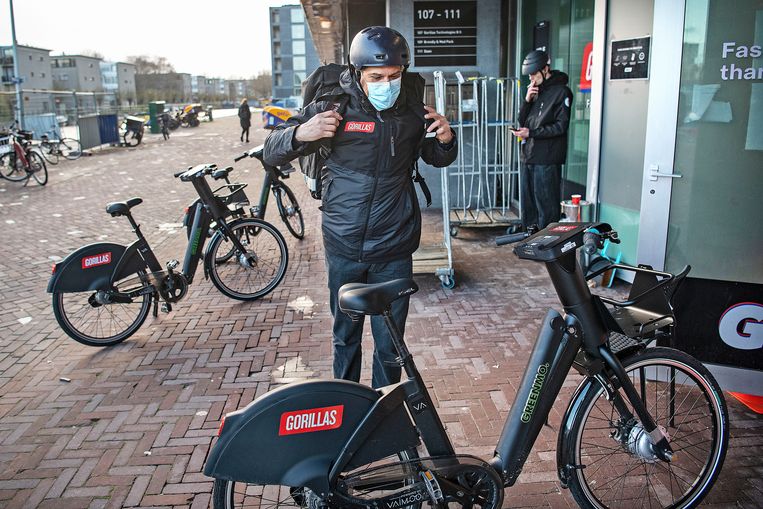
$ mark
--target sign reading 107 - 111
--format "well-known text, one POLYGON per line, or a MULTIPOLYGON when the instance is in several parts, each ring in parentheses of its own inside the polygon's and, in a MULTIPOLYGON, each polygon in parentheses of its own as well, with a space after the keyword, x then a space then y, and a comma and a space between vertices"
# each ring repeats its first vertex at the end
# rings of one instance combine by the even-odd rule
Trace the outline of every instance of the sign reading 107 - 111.
POLYGON ((419 67, 458 67, 477 66, 477 1, 413 1, 414 35, 414 66, 419 67))

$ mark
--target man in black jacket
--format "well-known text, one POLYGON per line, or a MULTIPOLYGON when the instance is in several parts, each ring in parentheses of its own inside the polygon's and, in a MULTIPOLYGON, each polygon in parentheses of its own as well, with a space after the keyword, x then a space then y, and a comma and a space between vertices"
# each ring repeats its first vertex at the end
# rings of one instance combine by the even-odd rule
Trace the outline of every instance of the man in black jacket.
POLYGON ((567 87, 568 77, 564 72, 549 70, 549 56, 543 51, 536 50, 529 53, 525 58, 522 65, 522 74, 529 75, 530 81, 525 100, 520 109, 519 116, 520 129, 512 130, 517 137, 522 138, 521 162, 521 208, 520 212, 523 228, 534 225, 544 229, 548 224, 559 220, 561 208, 561 166, 566 162, 567 146, 567 137, 572 99, 572 91, 567 87))
MULTIPOLYGON (((269 164, 279 165, 315 151, 327 141, 332 150, 326 162, 327 174, 322 183, 322 230, 325 249, 331 312, 333 316, 334 377, 359 381, 361 368, 361 341, 363 322, 354 322, 338 308, 337 290, 344 284, 353 282, 376 283, 412 276, 412 255, 419 245, 421 229, 421 217, 416 194, 411 177, 412 164, 420 155, 425 162, 441 168, 452 163, 457 155, 456 140, 446 118, 419 102, 401 86, 402 76, 411 61, 409 47, 402 35, 388 27, 369 27, 360 31, 352 41, 349 58, 350 67, 341 74, 339 86, 332 94, 319 97, 299 115, 276 127, 266 140, 263 159, 269 164), (435 137, 425 138, 426 131, 435 132, 435 137)), ((370 321, 375 344, 371 385, 379 387, 400 381, 400 367, 395 364, 397 353, 381 316, 373 316, 370 321)), ((408 296, 395 300, 392 306, 393 318, 403 331, 408 310, 408 296)))

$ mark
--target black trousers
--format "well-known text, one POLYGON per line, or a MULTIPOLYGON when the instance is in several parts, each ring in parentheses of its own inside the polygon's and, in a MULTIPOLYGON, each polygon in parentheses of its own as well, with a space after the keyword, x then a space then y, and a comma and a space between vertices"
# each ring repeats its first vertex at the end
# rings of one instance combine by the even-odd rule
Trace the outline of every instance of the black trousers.
POLYGON ((536 225, 542 229, 550 223, 559 221, 561 213, 561 165, 548 165, 522 164, 520 169, 521 187, 521 208, 520 212, 522 224, 525 228, 531 225, 536 225))
POLYGON ((240 137, 243 142, 244 140, 244 136, 246 136, 246 140, 248 143, 249 139, 249 131, 250 127, 242 127, 242 132, 240 137))

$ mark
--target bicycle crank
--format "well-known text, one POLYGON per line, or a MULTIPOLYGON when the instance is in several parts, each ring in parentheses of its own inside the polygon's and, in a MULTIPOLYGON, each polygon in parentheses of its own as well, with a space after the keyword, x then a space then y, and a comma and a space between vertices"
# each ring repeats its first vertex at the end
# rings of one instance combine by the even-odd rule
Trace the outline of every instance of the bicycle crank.
POLYGON ((448 507, 450 503, 457 504, 463 507, 486 509, 497 509, 501 507, 503 496, 503 482, 495 470, 486 463, 478 458, 466 455, 417 459, 370 468, 343 478, 339 480, 335 494, 345 504, 356 507, 369 507, 393 509, 419 506, 423 503, 429 503, 433 507, 448 507))

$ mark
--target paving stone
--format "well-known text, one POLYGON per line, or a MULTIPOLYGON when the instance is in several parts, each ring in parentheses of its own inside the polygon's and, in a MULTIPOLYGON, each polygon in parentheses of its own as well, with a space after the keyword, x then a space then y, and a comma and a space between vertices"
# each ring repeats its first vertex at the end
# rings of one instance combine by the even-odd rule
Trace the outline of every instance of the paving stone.
MULTIPOLYGON (((105 148, 77 161, 63 161, 51 170, 47 187, 24 187, 0 179, 0 223, 3 229, 0 263, 0 507, 66 507, 89 508, 209 507, 212 482, 201 473, 222 415, 289 381, 331 377, 331 332, 318 202, 310 198, 297 173, 287 183, 297 195, 305 215, 307 236, 299 242, 287 233, 271 200, 267 218, 283 232, 290 254, 288 273, 278 289, 259 301, 243 303, 223 297, 199 270, 187 296, 168 313, 150 317, 130 339, 111 348, 89 348, 68 338, 55 322, 46 288, 51 264, 83 244, 103 240, 125 244, 135 239, 127 220, 106 215, 105 203, 140 195, 145 201, 133 213, 160 261, 183 258, 186 232, 173 226, 180 222, 184 207, 195 199, 192 186, 171 177, 174 170, 208 161, 228 166, 234 156, 262 141, 268 132, 258 129, 251 144, 238 143, 238 118, 227 118, 186 130, 166 142, 152 134, 136 149, 105 148)), ((452 244, 457 287, 444 290, 432 273, 416 276, 420 290, 412 299, 406 339, 459 452, 489 458, 499 437, 544 314, 559 302, 541 265, 516 260, 508 248, 497 248, 492 240, 501 231, 462 228, 452 244)), ((720 480, 704 503, 705 507, 762 507, 763 495, 763 419, 729 398, 731 445, 720 480)), ((515 487, 506 491, 505 507, 576 507, 568 491, 560 488, 555 466, 556 438, 564 408, 581 377, 570 375, 515 487)), ((236 164, 235 177, 248 183, 249 199, 258 197, 263 173, 251 159, 236 164)), ((424 244, 442 242, 441 213, 425 209, 424 244)), ((363 382, 370 381, 371 337, 365 335, 363 382)))

